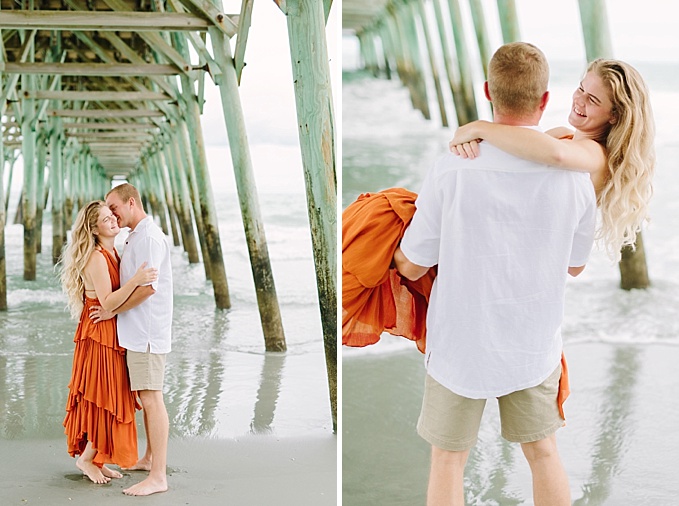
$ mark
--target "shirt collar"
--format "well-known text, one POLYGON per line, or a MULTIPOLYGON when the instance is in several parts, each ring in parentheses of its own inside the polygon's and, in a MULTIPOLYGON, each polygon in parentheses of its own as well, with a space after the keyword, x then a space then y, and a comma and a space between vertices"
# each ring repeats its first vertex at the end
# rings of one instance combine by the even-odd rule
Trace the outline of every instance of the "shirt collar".
POLYGON ((134 229, 130 230, 130 235, 134 233, 143 229, 146 229, 152 221, 151 215, 147 215, 145 218, 140 221, 134 229))

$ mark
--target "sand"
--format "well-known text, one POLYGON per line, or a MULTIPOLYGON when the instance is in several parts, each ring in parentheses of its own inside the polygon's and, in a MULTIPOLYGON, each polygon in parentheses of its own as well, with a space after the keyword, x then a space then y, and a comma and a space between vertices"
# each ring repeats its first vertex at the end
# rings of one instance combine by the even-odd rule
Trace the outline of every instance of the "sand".
MULTIPOLYGON (((679 483, 676 478, 676 456, 679 452, 679 436, 676 430, 679 408, 676 398, 677 382, 676 365, 679 360, 679 346, 668 344, 583 343, 566 344, 572 392, 565 405, 567 424, 557 434, 561 457, 569 477, 573 504, 579 506, 678 505, 679 483)), ((415 427, 420 410, 424 373, 422 355, 413 349, 381 355, 377 353, 343 358, 343 506, 383 505, 398 506, 423 506, 428 476, 429 446, 416 434, 415 427)), ((489 402, 484 413, 478 444, 470 456, 465 475, 467 504, 478 506, 532 505, 530 472, 518 446, 504 441, 499 434, 499 414, 495 403, 489 402)))
POLYGON ((301 505, 320 506, 336 504, 337 475, 336 460, 336 437, 330 433, 326 436, 281 438, 271 436, 249 436, 231 440, 217 439, 170 439, 168 469, 168 492, 147 497, 129 497, 122 494, 123 489, 143 479, 146 472, 124 472, 124 477, 105 485, 96 485, 81 476, 75 466, 75 461, 66 454, 64 440, 26 440, 16 441, 0 440, 0 454, 2 458, 0 481, 0 505, 38 505, 55 506, 80 504, 98 506, 141 503, 145 505, 206 505, 253 506, 275 504, 283 506, 301 505))

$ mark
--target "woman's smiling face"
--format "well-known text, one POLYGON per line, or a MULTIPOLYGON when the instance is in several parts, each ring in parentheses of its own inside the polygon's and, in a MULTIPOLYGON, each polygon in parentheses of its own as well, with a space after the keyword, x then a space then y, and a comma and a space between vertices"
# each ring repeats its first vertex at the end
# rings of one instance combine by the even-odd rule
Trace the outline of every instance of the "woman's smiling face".
POLYGON ((568 120, 573 127, 593 138, 604 137, 615 120, 612 114, 612 103, 609 92, 603 80, 595 72, 588 72, 574 93, 572 107, 568 120))

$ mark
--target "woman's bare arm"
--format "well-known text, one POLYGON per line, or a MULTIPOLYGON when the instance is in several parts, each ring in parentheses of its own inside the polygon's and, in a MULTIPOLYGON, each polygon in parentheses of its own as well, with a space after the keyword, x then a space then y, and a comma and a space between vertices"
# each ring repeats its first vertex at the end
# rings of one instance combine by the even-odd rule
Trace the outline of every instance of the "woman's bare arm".
POLYGON ((459 128, 450 142, 451 151, 463 157, 473 157, 478 156, 478 145, 475 149, 472 143, 464 146, 474 140, 482 139, 492 144, 500 149, 520 158, 564 169, 593 173, 603 170, 606 164, 606 154, 604 148, 598 143, 590 139, 584 139, 568 141, 559 140, 551 135, 528 128, 514 126, 488 122, 482 120, 469 123, 459 128))

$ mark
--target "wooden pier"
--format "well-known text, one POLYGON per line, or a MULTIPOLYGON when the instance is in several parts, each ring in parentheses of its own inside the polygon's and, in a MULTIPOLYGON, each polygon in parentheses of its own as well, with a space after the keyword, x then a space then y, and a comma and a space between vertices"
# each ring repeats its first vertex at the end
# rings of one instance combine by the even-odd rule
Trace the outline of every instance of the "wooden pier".
MULTIPOLYGON (((19 215, 24 229, 24 280, 35 280, 43 211, 48 202, 51 206, 53 263, 57 262, 77 210, 90 200, 103 198, 115 180, 126 180, 139 188, 146 211, 155 216, 175 245, 183 248, 190 263, 203 262, 206 277, 212 284, 216 307, 223 310, 232 306, 200 121, 206 75, 219 86, 266 350, 286 351, 286 343, 255 184, 239 90, 254 1, 242 0, 240 13, 225 13, 220 0, 0 0, 0 72, 2 119, 0 174, 0 310, 8 308, 4 233, 14 166, 19 157, 23 162, 23 181, 19 215), (236 35, 234 52, 229 41, 236 35), (9 184, 3 187, 7 169, 9 184)), ((305 175, 334 424, 336 420, 336 186, 334 150, 334 128, 324 27, 332 1, 280 0, 275 2, 287 16, 305 175)))

